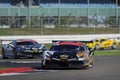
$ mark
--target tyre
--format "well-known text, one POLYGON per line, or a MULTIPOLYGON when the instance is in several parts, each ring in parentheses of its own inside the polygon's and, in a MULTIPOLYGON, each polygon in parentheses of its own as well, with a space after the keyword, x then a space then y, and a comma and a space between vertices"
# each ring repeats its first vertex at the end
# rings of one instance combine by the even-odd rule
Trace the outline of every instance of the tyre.
POLYGON ((8 57, 6 57, 4 49, 2 47, 2 58, 4 59, 8 59, 8 57))
POLYGON ((98 44, 95 46, 95 50, 98 50, 99 49, 99 45, 98 44))
POLYGON ((93 67, 94 63, 94 57, 93 55, 89 61, 88 61, 87 65, 84 66, 83 69, 88 69, 93 67))
POLYGON ((90 63, 90 67, 92 67, 94 64, 94 55, 91 59, 90 63))
POLYGON ((42 59, 41 66, 43 69, 46 69, 46 67, 42 59))
POLYGON ((116 49, 117 47, 116 43, 115 45, 114 43, 112 46, 112 49, 116 49))
POLYGON ((14 56, 13 54, 14 59, 19 59, 18 54, 17 56, 17 52, 13 52, 14 56))
POLYGON ((82 69, 86 69, 91 68, 89 66, 91 65, 89 64, 86 65, 82 67, 82 69))

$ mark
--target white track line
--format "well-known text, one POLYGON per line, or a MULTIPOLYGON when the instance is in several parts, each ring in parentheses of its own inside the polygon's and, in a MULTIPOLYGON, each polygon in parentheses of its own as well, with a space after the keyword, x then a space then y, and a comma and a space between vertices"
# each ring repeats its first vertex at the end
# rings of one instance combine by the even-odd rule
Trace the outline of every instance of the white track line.
POLYGON ((10 63, 41 63, 41 61, 10 61, 10 63))
POLYGON ((0 76, 10 76, 19 75, 30 74, 28 73, 2 73, 4 74, 0 74, 0 76))

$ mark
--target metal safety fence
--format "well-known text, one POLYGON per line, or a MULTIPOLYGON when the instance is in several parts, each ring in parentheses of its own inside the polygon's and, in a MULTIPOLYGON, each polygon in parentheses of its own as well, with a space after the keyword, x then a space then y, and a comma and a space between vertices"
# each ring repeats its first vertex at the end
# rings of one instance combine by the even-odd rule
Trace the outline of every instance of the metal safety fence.
POLYGON ((76 34, 93 34, 102 34, 102 32, 100 33, 100 29, 114 29, 112 30, 116 29, 116 31, 115 32, 111 32, 111 31, 107 33, 120 33, 120 16, 117 20, 117 23, 116 21, 116 17, 97 16, 93 16, 83 17, 82 16, 76 17, 70 16, 64 17, 60 17, 60 19, 57 17, 53 17, 35 16, 31 17, 31 24, 30 22, 31 27, 29 27, 29 23, 27 22, 29 22, 28 17, 19 17, 17 16, 16 18, 12 17, 0 17, 0 26, 1 30, 3 28, 11 28, 12 32, 15 34, 16 31, 17 33, 17 30, 24 29, 22 30, 26 29, 27 30, 35 28, 37 30, 39 30, 38 33, 34 33, 37 34, 48 34, 50 33, 54 35, 55 34, 57 33, 50 32, 52 29, 57 31, 61 31, 64 33, 59 32, 58 35, 59 33, 62 34, 73 34, 73 33, 75 34, 74 32, 76 32, 76 34), (88 30, 88 32, 84 33, 80 33, 79 32, 83 32, 81 30, 83 29, 88 30), (78 33, 77 33, 77 29, 78 30, 79 30, 78 32, 78 33), (48 33, 45 32, 47 31, 48 33))
POLYGON ((13 35, 11 34, 17 35, 21 35, 25 34, 29 35, 34 34, 46 35, 51 34, 53 35, 58 34, 103 34, 107 33, 106 34, 120 33, 120 4, 119 0, 96 0, 98 1, 92 0, 23 0, 19 1, 15 0, 14 1, 2 0, 0 4, 0 25, 1 35, 13 35), (4 28, 4 31, 6 28, 5 34, 2 32, 4 28))

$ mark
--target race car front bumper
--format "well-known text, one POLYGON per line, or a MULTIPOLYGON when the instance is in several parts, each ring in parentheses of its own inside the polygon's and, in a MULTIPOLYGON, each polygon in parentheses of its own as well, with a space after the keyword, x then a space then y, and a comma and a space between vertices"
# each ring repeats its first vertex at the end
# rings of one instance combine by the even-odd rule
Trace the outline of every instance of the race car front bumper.
POLYGON ((26 52, 20 51, 22 52, 17 52, 17 56, 22 57, 28 57, 37 56, 41 56, 43 52, 42 51, 36 52, 30 51, 26 52))
POLYGON ((76 60, 46 60, 46 61, 45 65, 50 68, 81 68, 87 65, 89 61, 87 60, 80 60, 82 61, 76 60))

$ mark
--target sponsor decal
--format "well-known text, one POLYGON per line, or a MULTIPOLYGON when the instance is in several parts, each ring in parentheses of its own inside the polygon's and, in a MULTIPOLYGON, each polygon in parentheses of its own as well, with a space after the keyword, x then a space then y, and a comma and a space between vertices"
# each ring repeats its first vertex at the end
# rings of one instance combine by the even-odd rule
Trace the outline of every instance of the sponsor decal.
POLYGON ((61 60, 66 60, 68 57, 68 55, 60 55, 61 60))

